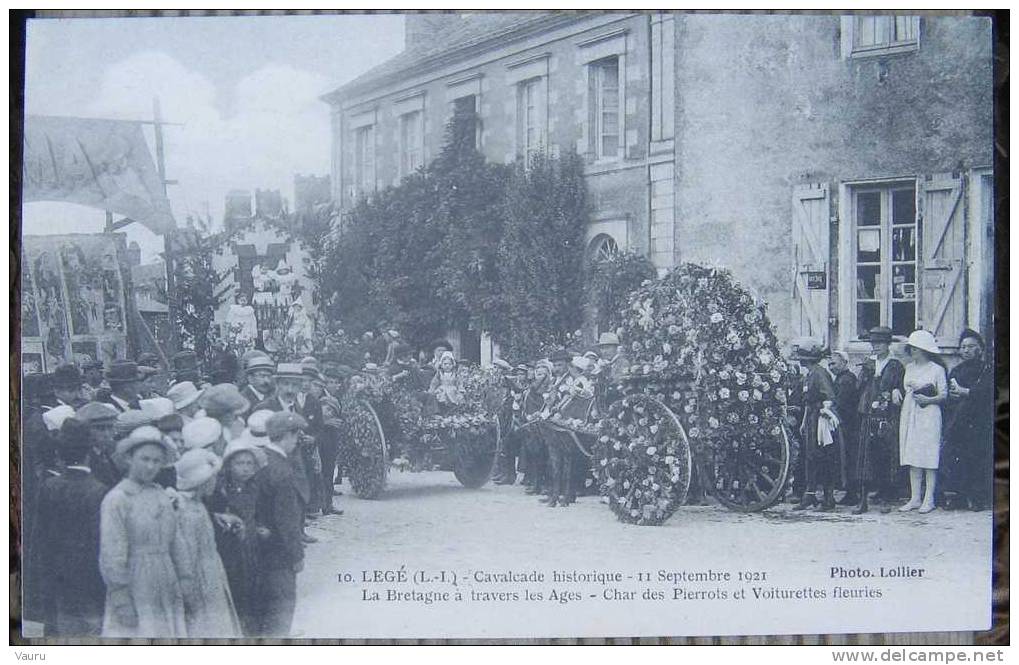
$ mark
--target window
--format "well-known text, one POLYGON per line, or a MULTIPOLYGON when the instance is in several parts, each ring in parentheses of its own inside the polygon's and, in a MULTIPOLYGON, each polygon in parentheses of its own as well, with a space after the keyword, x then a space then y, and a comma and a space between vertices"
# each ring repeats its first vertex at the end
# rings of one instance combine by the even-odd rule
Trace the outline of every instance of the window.
POLYGON ((477 101, 477 96, 472 94, 453 99, 453 111, 454 115, 465 114, 470 116, 470 122, 473 126, 473 131, 475 138, 475 148, 480 150, 481 146, 481 124, 478 116, 477 101))
POLYGON ((853 16, 850 24, 852 51, 854 56, 915 50, 918 46, 919 28, 919 17, 915 16, 853 16))
POLYGON ((375 190, 374 159, 375 154, 374 143, 374 125, 365 125, 355 129, 355 180, 357 191, 361 193, 367 193, 375 190))
POLYGON ((421 111, 414 111, 400 116, 400 144, 401 148, 400 163, 400 172, 402 176, 415 172, 423 163, 423 115, 421 111))
POLYGON ((542 91, 543 79, 539 77, 526 80, 518 84, 517 114, 518 122, 518 154, 529 160, 534 154, 543 149, 544 141, 545 111, 542 91))
POLYGON ((853 208, 855 280, 854 301, 855 338, 859 338, 874 326, 883 325, 890 326, 895 334, 907 335, 915 329, 917 316, 917 223, 915 186, 911 183, 861 188, 853 191, 853 208))
POLYGON ((598 159, 613 158, 619 156, 620 138, 620 97, 619 74, 619 56, 612 56, 589 64, 589 98, 588 121, 590 142, 589 149, 598 159))
POLYGON ((589 258, 592 263, 612 259, 621 252, 616 241, 613 237, 606 234, 600 234, 591 241, 589 248, 589 258))

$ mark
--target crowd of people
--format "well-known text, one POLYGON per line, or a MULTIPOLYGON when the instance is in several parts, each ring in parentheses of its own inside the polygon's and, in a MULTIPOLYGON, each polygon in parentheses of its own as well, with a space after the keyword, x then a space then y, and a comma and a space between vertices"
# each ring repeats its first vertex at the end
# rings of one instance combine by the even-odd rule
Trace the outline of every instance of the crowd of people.
POLYGON ((881 503, 883 513, 891 510, 929 512, 940 506, 950 509, 985 510, 992 505, 993 441, 993 371, 986 359, 986 344, 978 332, 965 329, 958 344, 961 361, 948 372, 944 356, 933 335, 925 330, 914 331, 903 344, 904 362, 892 354, 893 330, 879 325, 868 332, 872 354, 865 358, 857 375, 849 368, 849 355, 840 351, 826 352, 820 344, 806 339, 794 348, 792 358, 802 367, 789 388, 789 408, 801 448, 793 471, 792 500, 797 509, 835 510, 835 489, 845 490, 838 503, 854 506, 853 513, 867 513, 872 498, 881 503), (827 354, 827 367, 821 364, 827 354))
MULTIPOLYGON (((358 383, 383 375, 420 396, 426 413, 454 413, 463 406, 465 391, 451 344, 441 339, 417 355, 394 331, 383 353, 345 362, 329 353, 287 364, 255 350, 203 373, 195 353, 183 350, 166 363, 153 354, 110 363, 65 364, 48 374, 29 374, 23 380, 24 617, 45 624, 46 636, 166 637, 289 636, 305 547, 317 541, 305 531, 309 520, 341 512, 334 504, 342 479, 342 399, 358 383)), ((786 387, 788 416, 798 443, 790 486, 795 509, 835 510, 836 489, 843 492, 839 502, 866 513, 873 494, 884 510, 985 509, 991 505, 993 375, 980 334, 967 329, 959 344, 962 361, 947 372, 933 335, 920 329, 905 342, 906 364, 891 355, 892 331, 880 326, 868 332, 872 353, 854 373, 848 355, 803 339, 791 353, 800 368, 786 387)), ((561 349, 540 360, 513 366, 498 358, 493 362, 504 383, 508 417, 495 476, 496 484, 520 484, 550 506, 568 506, 591 487, 589 458, 569 437, 553 436, 540 422, 595 423, 597 403, 627 375, 627 362, 615 333, 603 333, 590 349, 561 349)), ((700 501, 704 492, 694 487, 691 501, 700 501)))

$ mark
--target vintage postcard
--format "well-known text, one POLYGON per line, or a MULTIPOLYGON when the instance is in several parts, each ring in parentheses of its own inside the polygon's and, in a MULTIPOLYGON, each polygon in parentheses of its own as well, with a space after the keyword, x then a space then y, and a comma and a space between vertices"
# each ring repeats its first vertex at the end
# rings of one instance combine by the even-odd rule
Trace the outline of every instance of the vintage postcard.
POLYGON ((28 21, 20 217, 22 635, 27 638, 506 638, 749 635, 987 630, 991 621, 994 352, 994 226, 992 28, 990 18, 957 14, 745 14, 638 12, 451 12, 189 17, 39 16, 28 21))

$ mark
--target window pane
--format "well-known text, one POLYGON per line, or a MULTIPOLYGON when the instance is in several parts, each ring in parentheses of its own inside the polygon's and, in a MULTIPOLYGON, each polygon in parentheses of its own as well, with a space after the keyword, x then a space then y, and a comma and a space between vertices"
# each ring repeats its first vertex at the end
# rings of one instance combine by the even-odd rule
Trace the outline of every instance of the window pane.
POLYGON ((868 331, 872 328, 880 325, 880 304, 876 302, 859 302, 857 305, 857 334, 859 335, 868 331))
POLYGON ((892 223, 897 225, 900 224, 914 224, 916 219, 915 208, 915 196, 913 188, 896 190, 892 192, 892 223))
POLYGON ((877 299, 880 295, 879 289, 881 271, 880 266, 857 266, 857 299, 877 299))
POLYGON ((915 265, 911 264, 893 266, 892 271, 892 297, 895 299, 915 299, 916 278, 915 276, 916 270, 915 265))
POLYGON ((855 35, 857 46, 871 46, 879 43, 877 33, 877 29, 878 17, 872 16, 860 16, 856 18, 855 35))
POLYGON ((881 196, 880 192, 866 192, 857 194, 857 226, 879 226, 881 218, 881 196))
POLYGON ((898 42, 909 41, 913 41, 916 39, 915 28, 916 23, 913 16, 899 16, 895 18, 895 31, 894 40, 898 42))
POLYGON ((915 260, 915 229, 911 227, 903 227, 892 229, 892 260, 897 261, 911 261, 915 260))
POLYGON ((617 156, 618 148, 618 135, 605 135, 602 139, 602 155, 606 157, 612 157, 617 156))
POLYGON ((864 228, 858 230, 857 257, 857 262, 876 262, 880 261, 881 255, 880 242, 881 244, 881 233, 880 228, 864 228))
POLYGON ((892 302, 892 319, 890 327, 892 328, 894 334, 901 335, 909 335, 915 328, 916 313, 915 302, 910 301, 906 302, 892 302))

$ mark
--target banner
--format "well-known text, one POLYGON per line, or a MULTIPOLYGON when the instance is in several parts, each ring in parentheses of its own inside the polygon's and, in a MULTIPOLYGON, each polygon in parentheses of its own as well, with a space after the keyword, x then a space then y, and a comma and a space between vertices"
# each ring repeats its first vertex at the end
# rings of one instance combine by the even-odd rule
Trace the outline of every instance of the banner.
POLYGON ((156 168, 139 123, 124 121, 29 115, 26 120, 24 144, 24 170, 23 201, 63 201, 81 204, 121 214, 144 225, 157 234, 164 234, 176 226, 156 168))

